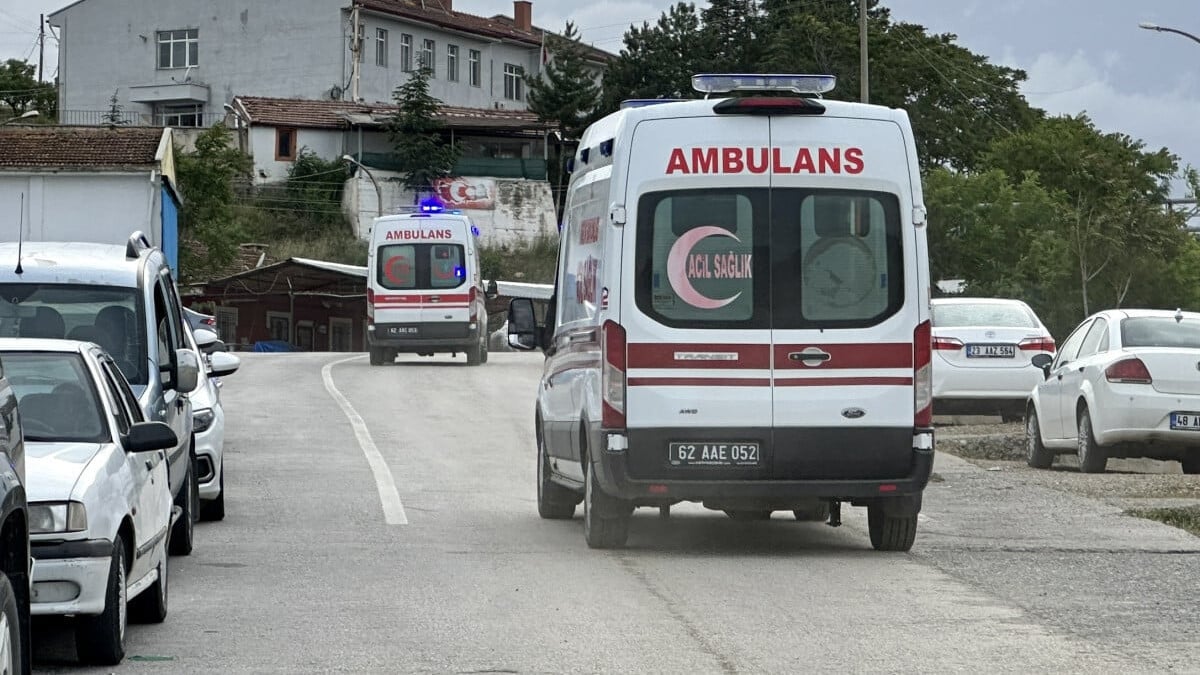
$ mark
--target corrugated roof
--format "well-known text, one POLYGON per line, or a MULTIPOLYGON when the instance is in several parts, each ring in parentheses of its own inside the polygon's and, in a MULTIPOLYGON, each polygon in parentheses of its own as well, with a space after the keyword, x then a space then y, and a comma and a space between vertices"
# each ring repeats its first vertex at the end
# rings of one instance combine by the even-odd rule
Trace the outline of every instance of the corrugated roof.
MULTIPOLYGON (((252 125, 285 126, 304 128, 347 128, 351 125, 372 126, 380 125, 399 108, 395 105, 384 103, 366 104, 338 101, 239 96, 236 100, 249 116, 252 125)), ((482 109, 451 106, 441 106, 438 117, 450 128, 467 128, 545 129, 549 126, 538 120, 536 114, 527 111, 482 109)))
POLYGON ((154 165, 156 155, 164 130, 160 128, 146 127, 79 127, 38 125, 0 127, 0 170, 29 169, 71 169, 116 170, 135 167, 148 167, 154 165))

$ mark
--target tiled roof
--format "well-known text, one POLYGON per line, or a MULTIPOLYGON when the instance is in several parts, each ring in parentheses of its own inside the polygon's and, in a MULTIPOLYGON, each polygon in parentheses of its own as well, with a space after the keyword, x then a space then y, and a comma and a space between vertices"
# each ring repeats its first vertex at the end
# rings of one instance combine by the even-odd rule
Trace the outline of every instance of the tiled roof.
MULTIPOLYGON (((251 125, 286 126, 305 128, 347 128, 351 122, 358 126, 377 126, 398 109, 395 105, 383 103, 367 104, 335 101, 240 96, 235 99, 249 116, 251 125)), ((448 106, 442 106, 439 111, 440 118, 448 127, 471 128, 542 129, 548 126, 538 120, 536 114, 527 111, 483 109, 448 106)))
MULTIPOLYGON (((444 10, 440 0, 356 0, 355 4, 366 9, 423 22, 445 28, 493 38, 505 39, 541 47, 544 29, 534 26, 528 31, 519 30, 511 17, 497 15, 489 18, 462 12, 444 10)), ((613 59, 614 55, 599 49, 585 45, 590 58, 597 60, 613 59)))
POLYGON ((66 169, 79 168, 99 170, 114 170, 134 166, 141 167, 153 164, 164 131, 160 128, 142 127, 79 127, 38 125, 34 126, 8 126, 0 128, 0 170, 25 169, 66 169))

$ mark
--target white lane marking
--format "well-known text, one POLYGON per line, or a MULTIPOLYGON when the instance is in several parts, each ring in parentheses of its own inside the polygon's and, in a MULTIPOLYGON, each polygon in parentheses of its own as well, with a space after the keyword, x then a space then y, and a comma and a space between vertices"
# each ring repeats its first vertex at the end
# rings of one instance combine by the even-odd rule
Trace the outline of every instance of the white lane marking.
POLYGON ((372 438, 365 422, 342 393, 338 390, 333 381, 332 374, 332 367, 364 357, 360 355, 328 363, 322 369, 322 376, 326 390, 337 403, 351 424, 359 444, 372 471, 380 498, 386 523, 390 525, 407 525, 408 520, 392 474, 372 438))

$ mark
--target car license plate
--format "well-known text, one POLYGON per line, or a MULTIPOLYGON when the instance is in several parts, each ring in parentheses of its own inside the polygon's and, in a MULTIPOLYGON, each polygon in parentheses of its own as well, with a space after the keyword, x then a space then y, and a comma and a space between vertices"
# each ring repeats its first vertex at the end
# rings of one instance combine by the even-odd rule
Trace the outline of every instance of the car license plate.
POLYGON ((393 326, 388 329, 388 335, 415 335, 419 333, 419 326, 393 326))
POLYGON ((693 466, 708 467, 757 467, 760 462, 760 448, 758 443, 738 442, 679 442, 669 444, 669 457, 671 465, 685 467, 693 466))
POLYGON ((1015 345, 997 344, 970 344, 966 346, 966 353, 969 358, 1011 358, 1015 357, 1016 351, 1015 345))
POLYGON ((1170 428, 1174 430, 1189 430, 1200 431, 1200 413, 1194 412, 1175 412, 1170 414, 1170 428))

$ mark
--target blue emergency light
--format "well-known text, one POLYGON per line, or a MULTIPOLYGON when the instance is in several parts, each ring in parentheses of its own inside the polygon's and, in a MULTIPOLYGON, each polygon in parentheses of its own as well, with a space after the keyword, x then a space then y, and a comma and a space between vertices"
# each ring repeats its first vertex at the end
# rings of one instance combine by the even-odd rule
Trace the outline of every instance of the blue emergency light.
POLYGON ((438 200, 430 198, 420 202, 419 207, 420 212, 425 213, 439 213, 444 211, 444 207, 438 200))
POLYGON ((478 237, 481 235, 480 231, 478 227, 472 224, 471 228, 471 232, 473 236, 478 237))
POLYGON ((777 92, 790 92, 802 95, 819 95, 833 90, 836 85, 836 75, 798 74, 697 74, 692 76, 692 85, 695 90, 706 95, 728 93, 738 91, 777 92))

